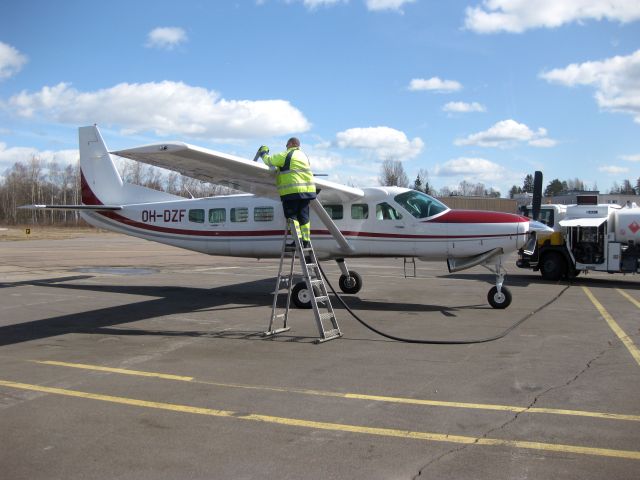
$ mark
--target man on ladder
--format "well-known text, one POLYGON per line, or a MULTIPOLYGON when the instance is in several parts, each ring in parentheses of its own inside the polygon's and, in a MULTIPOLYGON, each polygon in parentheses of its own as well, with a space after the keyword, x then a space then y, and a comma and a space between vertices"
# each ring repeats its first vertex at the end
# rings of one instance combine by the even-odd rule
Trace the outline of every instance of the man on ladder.
POLYGON ((284 214, 287 220, 287 227, 284 237, 277 282, 274 295, 271 318, 268 329, 263 335, 270 336, 289 330, 287 322, 292 291, 297 295, 307 296, 307 308, 312 308, 320 337, 315 341, 319 343, 342 337, 316 257, 310 241, 310 228, 309 203, 316 198, 316 189, 308 158, 300 149, 300 141, 293 136, 286 143, 286 151, 270 156, 268 146, 260 146, 254 158, 255 162, 260 156, 266 165, 278 167, 276 184, 283 206, 284 214), (297 254, 299 254, 301 273, 304 281, 293 287, 294 266, 297 254), (282 313, 278 313, 278 297, 282 287, 286 289, 286 302, 282 313), (284 252, 292 252, 290 257, 291 261, 288 273, 283 272, 285 257, 289 255, 284 252), (283 319, 283 328, 273 329, 275 319, 283 319), (295 241, 285 245, 288 229, 295 241))
MULTIPOLYGON (((309 205, 310 201, 316 198, 316 189, 313 176, 308 158, 300 148, 300 142, 298 138, 292 137, 287 141, 286 151, 270 156, 268 147, 263 145, 258 150, 254 159, 261 158, 266 165, 277 167, 276 185, 283 205, 285 218, 292 220, 296 231, 291 233, 301 239, 304 248, 310 248, 310 226, 309 205)), ((295 242, 287 245, 288 249, 295 249, 295 242)))

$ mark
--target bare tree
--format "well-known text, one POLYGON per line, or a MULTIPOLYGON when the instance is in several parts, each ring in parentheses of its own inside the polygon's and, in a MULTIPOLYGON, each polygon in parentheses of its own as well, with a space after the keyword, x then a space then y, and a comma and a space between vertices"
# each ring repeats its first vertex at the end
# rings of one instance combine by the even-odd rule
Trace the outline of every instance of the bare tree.
POLYGON ((180 195, 179 180, 180 175, 175 172, 170 172, 167 176, 166 185, 166 191, 171 194, 180 195))
POLYGON ((400 161, 388 159, 382 162, 379 179, 379 183, 384 186, 396 186, 408 188, 409 184, 409 180, 400 161))

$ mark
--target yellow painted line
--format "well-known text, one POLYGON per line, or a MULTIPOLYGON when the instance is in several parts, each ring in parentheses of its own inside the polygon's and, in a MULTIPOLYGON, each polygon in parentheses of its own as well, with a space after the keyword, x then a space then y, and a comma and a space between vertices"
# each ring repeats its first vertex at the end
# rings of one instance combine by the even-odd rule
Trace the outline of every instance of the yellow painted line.
POLYGON ((623 343, 640 367, 640 352, 631 339, 621 328, 613 318, 596 298, 588 288, 583 286, 582 289, 614 332, 623 343))
POLYGON ((59 366, 89 370, 99 371, 129 375, 149 377, 153 377, 170 380, 185 381, 194 381, 193 377, 182 376, 150 372, 108 367, 93 365, 62 362, 54 361, 35 361, 34 363, 59 366))
POLYGON ((441 407, 501 411, 520 413, 538 413, 587 417, 607 419, 611 420, 640 421, 640 415, 622 414, 536 407, 527 408, 527 407, 503 405, 440 401, 434 400, 349 393, 332 392, 316 390, 266 386, 259 386, 198 380, 193 377, 185 377, 173 375, 115 368, 55 361, 33 361, 34 363, 116 373, 190 382, 221 387, 269 391, 351 399, 392 403, 441 407))
POLYGON ((638 308, 640 309, 640 301, 637 300, 627 293, 622 290, 616 288, 616 291, 619 293, 633 304, 638 308))
POLYGON ((596 456, 640 460, 640 451, 621 450, 587 447, 572 445, 487 438, 477 438, 469 436, 448 435, 435 433, 334 423, 322 422, 291 418, 254 414, 242 414, 238 412, 143 400, 84 392, 80 391, 0 380, 0 385, 5 387, 72 397, 87 399, 132 406, 177 412, 238 419, 296 427, 388 437, 416 440, 462 444, 473 444, 491 446, 500 446, 533 450, 538 450, 596 456))

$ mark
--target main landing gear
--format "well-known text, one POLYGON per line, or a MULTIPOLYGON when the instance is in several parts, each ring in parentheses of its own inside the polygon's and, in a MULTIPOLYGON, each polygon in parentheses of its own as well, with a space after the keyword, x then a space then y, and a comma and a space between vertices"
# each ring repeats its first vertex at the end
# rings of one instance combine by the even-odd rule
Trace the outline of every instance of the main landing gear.
POLYGON ((487 297, 489 304, 496 309, 506 309, 511 304, 512 298, 511 292, 507 287, 503 286, 504 279, 506 271, 502 266, 502 256, 499 255, 494 266, 482 265, 496 275, 496 285, 489 290, 487 297))
POLYGON ((357 272, 348 270, 344 259, 337 259, 336 261, 342 273, 339 279, 339 286, 343 293, 349 294, 353 294, 357 293, 361 290, 363 283, 362 277, 357 272))
MULTIPOLYGON (((335 259, 342 273, 339 279, 339 286, 342 292, 346 294, 356 294, 362 289, 363 283, 362 276, 355 271, 348 270, 344 259, 340 258, 341 259, 335 259)), ((292 290, 292 300, 297 308, 307 309, 311 308, 311 296, 307 287, 306 282, 303 281, 296 284, 292 290)))

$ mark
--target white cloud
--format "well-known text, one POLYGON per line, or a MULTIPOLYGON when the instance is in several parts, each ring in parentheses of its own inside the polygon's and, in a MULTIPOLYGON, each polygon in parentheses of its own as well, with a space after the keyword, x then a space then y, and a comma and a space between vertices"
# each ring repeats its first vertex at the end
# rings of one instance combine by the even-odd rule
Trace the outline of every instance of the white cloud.
POLYGON ((419 91, 423 90, 434 91, 441 93, 447 93, 461 90, 463 85, 458 82, 453 80, 443 80, 438 77, 433 77, 428 79, 412 79, 408 88, 412 91, 419 91))
POLYGON ((442 110, 446 112, 464 113, 473 112, 485 112, 487 107, 477 102, 465 103, 467 102, 449 102, 443 106, 442 110))
POLYGON ((465 27, 478 33, 493 33, 503 31, 513 33, 520 33, 532 28, 555 28, 568 23, 605 19, 625 23, 640 19, 640 3, 636 0, 520 0, 483 0, 481 5, 466 8, 465 27))
POLYGON ((31 147, 10 147, 9 149, 5 143, 0 142, 0 173, 3 173, 6 169, 11 167, 15 162, 27 162, 33 158, 37 158, 46 163, 55 161, 62 166, 69 164, 73 164, 77 162, 79 158, 79 153, 77 149, 63 150, 54 151, 50 150, 41 151, 31 147))
POLYGON ((305 146, 302 147, 309 158, 312 168, 315 173, 327 173, 333 169, 345 165, 349 161, 331 149, 331 145, 330 142, 325 142, 320 144, 305 146))
MULTIPOLYGON (((534 138, 528 142, 531 146, 543 148, 549 148, 555 146, 557 143, 557 141, 549 138, 534 138)), ((544 131, 546 136, 546 130, 544 129, 538 129, 544 131)))
POLYGON ((407 160, 416 157, 423 149, 424 143, 419 137, 409 140, 404 132, 389 127, 379 126, 380 127, 357 128, 351 128, 336 134, 336 143, 341 148, 353 148, 368 151, 380 160, 384 160, 390 158, 396 160, 407 160))
POLYGON ((176 27, 156 27, 148 33, 146 46, 152 48, 157 48, 170 50, 178 45, 187 41, 187 35, 183 28, 176 27))
POLYGON ((8 78, 19 72, 27 61, 27 57, 19 52, 19 51, 10 45, 0 42, 0 79, 8 78))
POLYGON ((622 155, 621 158, 626 161, 633 162, 640 162, 640 154, 636 154, 634 155, 622 155))
POLYGON ((548 138, 546 129, 540 128, 536 131, 531 130, 527 125, 509 119, 498 122, 487 130, 470 135, 463 139, 455 139, 455 145, 472 145, 486 147, 507 147, 526 142, 531 146, 540 147, 552 147, 557 143, 555 140, 548 138))
POLYGON ((304 6, 312 10, 319 7, 328 6, 332 6, 341 3, 343 3, 347 0, 303 0, 304 6))
POLYGON ((311 126, 302 113, 285 100, 228 100, 220 97, 217 92, 187 85, 181 82, 164 81, 141 84, 122 83, 112 87, 91 92, 80 92, 64 82, 52 87, 43 87, 39 92, 31 93, 24 91, 10 98, 7 106, 21 116, 28 118, 41 117, 47 120, 74 125, 97 123, 115 126, 125 133, 152 131, 160 136, 179 135, 194 138, 222 141, 226 140, 275 136, 307 131, 311 126))
POLYGON ((623 167, 611 165, 605 165, 607 166, 603 166, 599 167, 599 171, 612 175, 617 175, 630 172, 629 171, 628 167, 623 167))
POLYGON ((474 182, 481 181, 496 181, 503 180, 506 172, 505 168, 494 162, 481 158, 459 157, 448 161, 441 165, 437 165, 433 171, 433 176, 444 177, 460 177, 473 180, 474 182))
POLYGON ((398 12, 402 12, 402 7, 406 4, 414 2, 416 0, 366 0, 366 6, 368 10, 373 11, 393 10, 398 12))
POLYGON ((577 64, 571 64, 564 68, 556 69, 540 74, 540 77, 550 82, 567 86, 588 85, 596 88, 595 98, 599 106, 606 110, 629 113, 633 115, 636 122, 640 124, 640 50, 637 50, 629 56, 615 56, 602 61, 594 61, 577 64))

